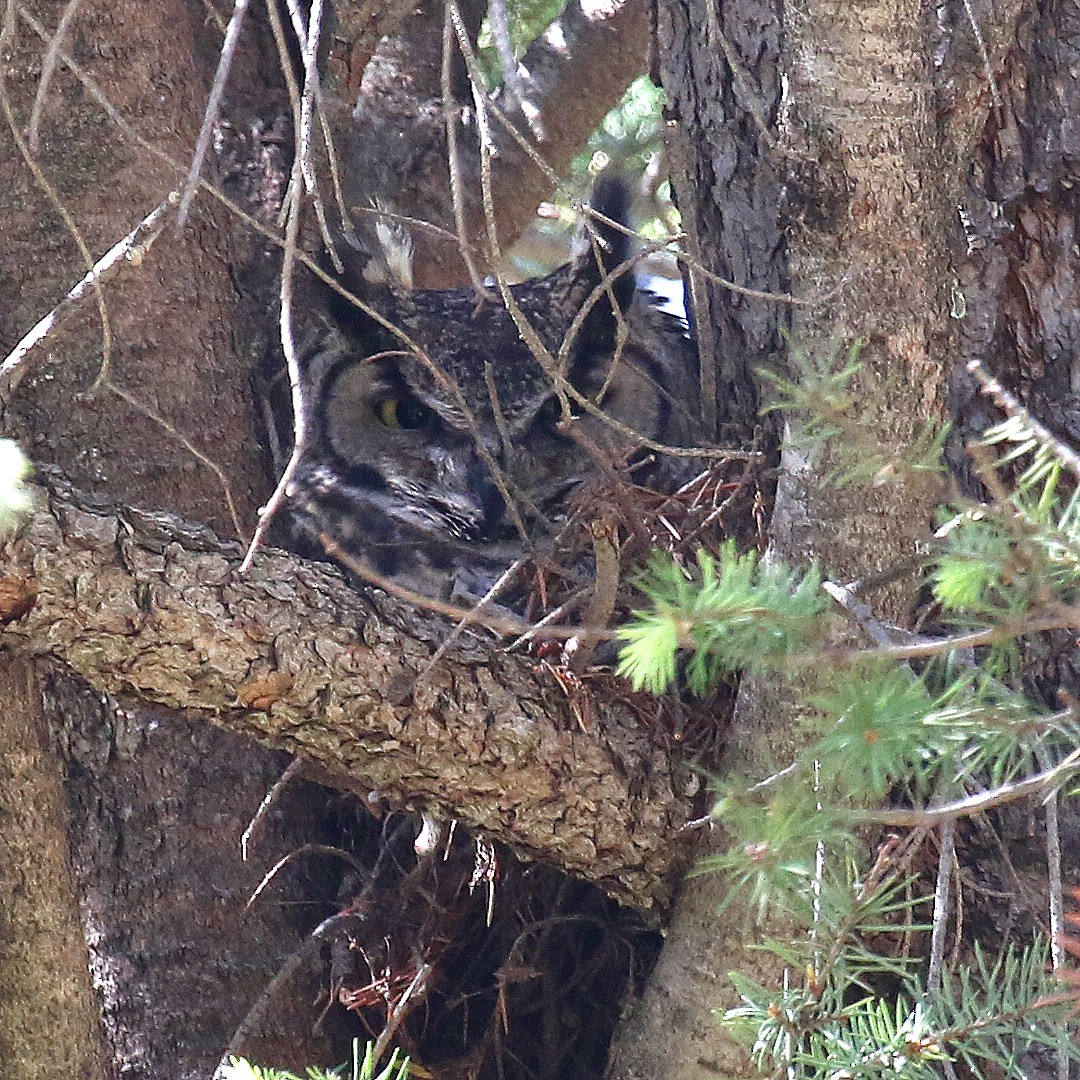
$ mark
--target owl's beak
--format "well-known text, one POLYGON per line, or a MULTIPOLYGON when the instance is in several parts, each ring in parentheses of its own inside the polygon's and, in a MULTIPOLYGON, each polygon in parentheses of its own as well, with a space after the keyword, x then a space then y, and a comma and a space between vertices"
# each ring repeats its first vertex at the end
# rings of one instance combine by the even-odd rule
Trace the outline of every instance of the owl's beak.
POLYGON ((497 538, 501 532, 505 516, 506 503, 483 460, 477 455, 470 466, 466 480, 467 488, 481 515, 479 530, 481 539, 490 540, 497 538))

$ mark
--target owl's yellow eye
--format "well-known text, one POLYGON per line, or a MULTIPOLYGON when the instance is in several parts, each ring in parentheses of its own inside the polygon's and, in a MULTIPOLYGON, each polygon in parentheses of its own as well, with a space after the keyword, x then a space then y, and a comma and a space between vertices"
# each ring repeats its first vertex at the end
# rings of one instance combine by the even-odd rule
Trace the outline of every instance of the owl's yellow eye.
POLYGON ((386 427, 395 428, 400 426, 398 418, 398 407, 399 403, 397 399, 387 398, 378 403, 377 408, 377 414, 381 423, 386 427))
POLYGON ((409 396, 401 398, 387 398, 378 402, 375 407, 376 414, 379 420, 385 427, 397 429, 414 430, 424 427, 432 416, 431 411, 424 405, 409 396))

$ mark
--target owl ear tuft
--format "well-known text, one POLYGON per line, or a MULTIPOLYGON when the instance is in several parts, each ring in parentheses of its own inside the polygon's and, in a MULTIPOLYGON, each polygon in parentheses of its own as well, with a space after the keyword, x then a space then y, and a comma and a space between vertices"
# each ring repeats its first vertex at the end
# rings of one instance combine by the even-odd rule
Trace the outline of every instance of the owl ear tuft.
POLYGON ((578 291, 583 300, 607 279, 607 290, 596 302, 587 315, 578 338, 578 352, 610 350, 613 346, 618 322, 615 312, 616 306, 620 317, 628 311, 636 291, 635 273, 630 265, 618 270, 630 259, 634 238, 627 232, 633 192, 626 178, 617 174, 604 174, 597 180, 589 205, 600 217, 589 216, 586 251, 578 257, 579 271, 578 291))
MULTIPOLYGON (((394 322, 403 302, 412 289, 412 244, 410 235, 395 222, 372 216, 362 242, 340 235, 335 249, 344 269, 339 273, 325 249, 319 260, 323 270, 356 298, 388 320, 394 322)), ((351 300, 336 289, 323 283, 327 310, 336 324, 356 339, 380 341, 387 336, 385 328, 351 300)))

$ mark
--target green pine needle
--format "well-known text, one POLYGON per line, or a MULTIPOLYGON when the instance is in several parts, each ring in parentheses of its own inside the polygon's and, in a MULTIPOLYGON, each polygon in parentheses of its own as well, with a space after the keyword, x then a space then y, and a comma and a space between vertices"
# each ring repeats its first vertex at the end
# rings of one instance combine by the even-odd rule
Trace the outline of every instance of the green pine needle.
POLYGON ((702 697, 724 674, 741 670, 773 670, 792 652, 821 634, 821 622, 828 600, 820 590, 821 578, 815 568, 799 574, 780 562, 760 563, 756 553, 737 554, 733 541, 727 543, 715 557, 702 550, 697 553, 697 574, 688 574, 671 558, 657 555, 639 586, 652 602, 651 610, 635 612, 635 620, 617 632, 624 642, 618 670, 636 688, 661 693, 675 680, 680 649, 688 655, 687 675, 690 688, 702 697))

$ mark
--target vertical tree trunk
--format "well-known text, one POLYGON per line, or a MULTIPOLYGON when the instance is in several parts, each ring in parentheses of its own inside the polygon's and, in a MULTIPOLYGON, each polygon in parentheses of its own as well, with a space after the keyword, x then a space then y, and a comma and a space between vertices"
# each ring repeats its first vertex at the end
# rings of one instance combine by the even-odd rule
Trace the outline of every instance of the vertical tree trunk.
MULTIPOLYGON (((205 1080, 240 1019, 303 931, 277 903, 265 904, 246 917, 243 907, 266 865, 239 863, 239 833, 284 765, 281 756, 170 714, 121 711, 70 677, 43 677, 7 654, 0 657, 0 674, 9 708, 3 733, 5 843, 0 851, 4 930, 0 964, 0 1055, 6 1075, 151 1076, 205 1080)), ((229 271, 237 261, 226 220, 217 209, 200 201, 186 230, 170 225, 137 269, 104 287, 112 339, 109 369, 103 372, 102 325, 92 300, 3 386, 4 433, 18 438, 36 463, 56 462, 81 488, 121 502, 170 509, 230 535, 250 525, 265 480, 250 436, 253 412, 246 364, 238 359, 230 323, 236 311, 229 271), (220 477, 228 477, 233 515, 220 477)), ((222 39, 199 0, 147 3, 85 0, 60 48, 77 59, 148 146, 178 159, 174 167, 123 135, 91 93, 62 65, 55 68, 34 145, 28 127, 48 42, 33 31, 36 22, 51 36, 64 4, 28 3, 29 20, 12 11, 3 50, 3 89, 19 139, 0 118, 0 338, 4 352, 88 270, 59 207, 69 215, 95 258, 121 238, 182 181, 222 39), (36 178, 17 144, 21 140, 41 172, 36 178)), ((270 109, 278 91, 266 86, 277 65, 260 61, 251 25, 232 81, 236 96, 270 109)), ((286 1055, 269 1050, 265 1060, 302 1065, 318 1056, 296 1039, 286 1055)))
MULTIPOLYGON (((782 38, 778 12, 753 0, 723 7, 723 22, 708 0, 669 5, 665 82, 677 118, 708 116, 711 122, 681 128, 691 184, 677 192, 707 267, 750 287, 769 290, 785 279, 801 305, 788 309, 747 298, 709 297, 722 371, 733 348, 744 372, 767 361, 778 329, 790 319, 790 353, 821 357, 842 355, 851 344, 861 340, 858 416, 888 459, 903 452, 927 422, 942 419, 949 347, 950 238, 955 204, 955 148, 944 141, 936 118, 930 7, 917 0, 893 0, 857 5, 809 0, 784 6, 782 38), (730 162, 724 184, 703 182, 701 162, 730 162), (746 325, 751 311, 759 332, 732 337, 731 321, 746 325), (787 79, 787 98, 780 99, 781 74, 787 79)), ((726 972, 735 970, 765 985, 780 985, 780 965, 752 947, 785 928, 755 925, 755 913, 735 903, 714 917, 725 897, 723 880, 705 876, 686 884, 657 969, 614 1054, 611 1076, 688 1080, 705 1072, 728 1077, 756 1073, 745 1052, 722 1033, 713 1012, 739 1003, 726 972)), ((782 454, 769 551, 800 565, 816 559, 843 583, 910 566, 931 531, 939 491, 936 485, 890 484, 838 491, 825 480, 835 463, 827 453, 814 462, 788 446, 782 454)), ((762 678, 743 682, 725 768, 761 779, 800 751, 797 693, 762 678)), ((886 587, 866 596, 879 616, 904 625, 918 584, 910 569, 886 587)))
POLYGON ((47 1074, 90 1080, 105 1080, 106 1071, 101 1020, 91 982, 73 875, 69 836, 71 821, 60 758, 51 751, 37 674, 31 662, 10 660, 0 666, 0 694, 8 706, 0 730, 0 854, 0 1059, 9 1080, 25 1080, 47 1074))

